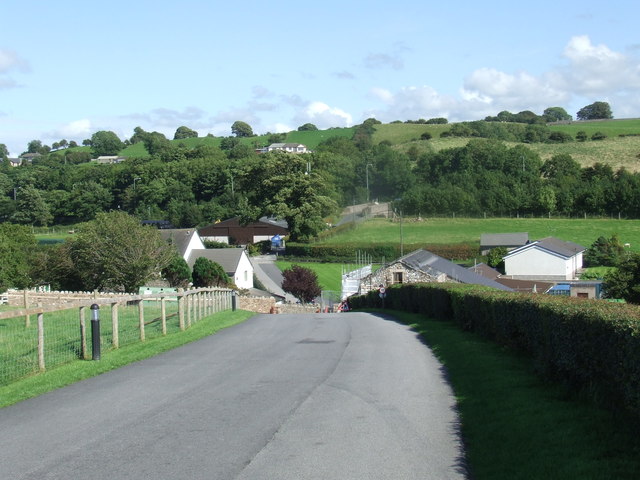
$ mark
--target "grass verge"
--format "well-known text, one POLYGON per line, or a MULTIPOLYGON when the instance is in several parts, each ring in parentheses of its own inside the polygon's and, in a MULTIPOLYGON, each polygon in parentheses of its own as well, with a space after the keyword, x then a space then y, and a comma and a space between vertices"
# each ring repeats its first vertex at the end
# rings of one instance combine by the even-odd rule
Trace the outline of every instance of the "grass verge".
POLYGON ((457 398, 468 461, 473 478, 477 480, 524 479, 636 479, 640 470, 640 441, 635 430, 638 426, 619 415, 584 403, 559 386, 546 384, 535 375, 529 360, 518 356, 469 332, 464 332, 451 323, 426 319, 419 315, 393 311, 392 316, 414 328, 422 337, 445 367, 457 398))
POLYGON ((148 340, 143 343, 139 343, 102 353, 100 361, 89 361, 77 360, 37 375, 20 380, 0 388, 0 408, 25 400, 76 382, 158 354, 200 339, 215 333, 220 330, 239 323, 254 315, 253 312, 238 310, 221 312, 199 321, 191 326, 188 330, 148 340))

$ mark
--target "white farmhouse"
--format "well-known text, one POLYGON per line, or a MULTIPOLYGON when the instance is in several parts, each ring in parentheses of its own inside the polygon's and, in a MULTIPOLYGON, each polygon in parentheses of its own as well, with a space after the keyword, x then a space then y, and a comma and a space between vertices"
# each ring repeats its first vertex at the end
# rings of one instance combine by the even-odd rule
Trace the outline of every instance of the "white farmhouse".
POLYGON ((585 248, 575 243, 563 241, 552 236, 527 244, 510 252, 503 258, 505 263, 505 275, 514 279, 533 280, 571 280, 576 279, 583 264, 583 254, 585 248))

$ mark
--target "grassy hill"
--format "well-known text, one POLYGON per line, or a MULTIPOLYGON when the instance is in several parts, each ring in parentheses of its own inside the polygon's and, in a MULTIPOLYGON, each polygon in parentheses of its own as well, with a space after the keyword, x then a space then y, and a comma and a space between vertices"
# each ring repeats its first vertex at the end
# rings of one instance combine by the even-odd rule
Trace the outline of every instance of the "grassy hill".
MULTIPOLYGON (((608 164, 615 170, 623 167, 632 172, 640 171, 640 118, 615 120, 583 121, 549 124, 551 130, 564 132, 574 138, 577 132, 584 131, 589 139, 584 142, 575 141, 557 144, 538 143, 526 144, 528 148, 538 153, 543 161, 557 154, 569 154, 584 167, 592 165, 597 162, 608 164), (598 141, 589 140, 596 131, 605 134, 608 138, 598 141)), ((441 134, 450 129, 452 125, 400 123, 374 125, 373 144, 385 141, 391 143, 394 148, 405 152, 411 148, 420 153, 464 146, 470 138, 454 137, 441 138, 441 134), (421 140, 421 135, 426 132, 430 133, 432 138, 428 140, 421 140)), ((352 138, 355 127, 310 131, 293 131, 286 133, 284 142, 305 144, 309 149, 315 149, 322 142, 332 137, 352 138)), ((221 137, 200 137, 171 141, 176 144, 180 143, 192 148, 201 145, 220 146, 221 137)), ((143 144, 139 143, 127 147, 121 151, 120 155, 131 157, 144 157, 149 155, 143 144)), ((254 137, 240 138, 241 142, 255 148, 266 146, 271 143, 268 135, 259 135, 254 137)), ((512 142, 504 142, 511 147, 517 144, 512 142)), ((76 147, 85 150, 89 147, 76 147)))

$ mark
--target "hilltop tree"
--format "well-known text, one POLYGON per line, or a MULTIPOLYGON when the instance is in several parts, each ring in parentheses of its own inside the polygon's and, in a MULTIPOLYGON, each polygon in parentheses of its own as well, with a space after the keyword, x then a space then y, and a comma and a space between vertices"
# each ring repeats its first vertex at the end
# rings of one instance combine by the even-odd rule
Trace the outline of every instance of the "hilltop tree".
POLYGON ((124 144, 114 132, 110 131, 98 131, 91 136, 91 144, 94 155, 99 156, 116 155, 124 148, 124 144))
POLYGON ((316 131, 318 130, 317 126, 311 123, 306 123, 298 127, 297 131, 316 131))
POLYGON ((544 110, 543 115, 548 123, 549 122, 568 121, 572 120, 572 116, 566 112, 565 108, 557 107, 550 107, 544 110))
POLYGON ((189 127, 184 126, 180 126, 176 131, 174 135, 174 140, 180 139, 191 138, 197 138, 198 136, 198 132, 189 128, 189 127))
POLYGON ((241 121, 237 121, 232 124, 231 129, 232 133, 238 137, 249 137, 254 136, 253 130, 249 124, 245 122, 241 121))
POLYGON ((580 120, 609 119, 612 119, 613 117, 611 109, 609 103, 600 101, 598 101, 586 106, 581 109, 577 113, 577 119, 580 120))

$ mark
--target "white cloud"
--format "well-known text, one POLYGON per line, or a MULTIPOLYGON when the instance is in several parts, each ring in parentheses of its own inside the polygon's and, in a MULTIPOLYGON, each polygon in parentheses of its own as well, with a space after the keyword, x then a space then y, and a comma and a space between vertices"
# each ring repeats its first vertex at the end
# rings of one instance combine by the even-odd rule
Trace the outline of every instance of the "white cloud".
POLYGON ((0 49, 0 89, 6 89, 15 88, 20 85, 11 77, 8 75, 13 71, 26 72, 31 71, 28 62, 21 58, 13 51, 5 49, 0 49))
POLYGON ((51 137, 54 138, 59 137, 60 139, 65 138, 79 138, 81 137, 86 138, 92 134, 92 129, 91 122, 88 118, 75 121, 71 122, 59 128, 51 137))
POLYGON ((604 45, 593 45, 588 36, 576 36, 570 40, 564 51, 564 57, 568 60, 569 64, 563 71, 567 88, 570 88, 577 93, 586 96, 613 95, 616 91, 632 89, 640 90, 640 59, 613 51, 604 45))
POLYGON ((308 104, 303 110, 298 112, 294 117, 294 121, 299 125, 306 123, 312 123, 321 129, 338 126, 343 127, 352 125, 353 120, 350 114, 339 108, 330 106, 322 102, 315 101, 308 104))
POLYGON ((494 115, 503 110, 515 112, 529 110, 540 113, 549 106, 562 106, 569 109, 581 102, 590 103, 597 100, 610 102, 614 115, 618 118, 640 115, 640 61, 637 57, 616 52, 603 45, 593 45, 588 36, 577 36, 570 39, 563 53, 567 63, 536 76, 526 71, 510 73, 487 67, 480 68, 470 73, 464 80, 458 97, 447 96, 427 85, 404 87, 395 92, 380 87, 372 88, 369 94, 383 104, 384 108, 367 112, 384 121, 401 120, 443 116, 453 121, 481 119, 488 115, 494 115))

